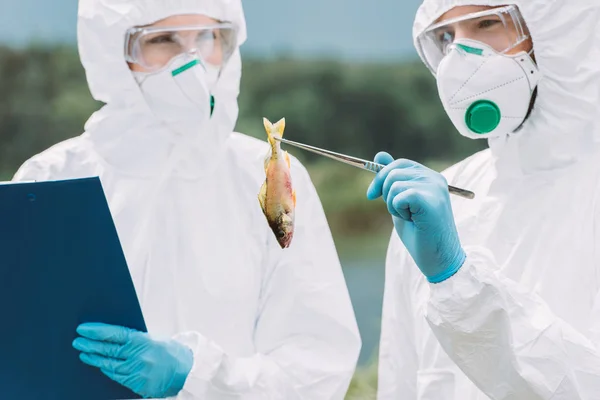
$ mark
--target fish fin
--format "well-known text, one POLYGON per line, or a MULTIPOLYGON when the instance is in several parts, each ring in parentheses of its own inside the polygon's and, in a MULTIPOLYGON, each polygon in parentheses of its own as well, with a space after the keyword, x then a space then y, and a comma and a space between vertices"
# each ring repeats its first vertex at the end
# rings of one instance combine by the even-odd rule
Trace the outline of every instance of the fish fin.
POLYGON ((292 196, 294 207, 296 207, 296 192, 294 189, 292 192, 292 196))
POLYGON ((287 151, 285 151, 285 159, 289 169, 290 167, 291 169, 291 162, 290 157, 287 151))
POLYGON ((280 138, 284 136, 283 135, 285 128, 285 118, 282 118, 274 124, 272 124, 272 130, 276 132, 276 133, 280 138))
POLYGON ((272 155, 272 149, 270 148, 265 156, 264 161, 264 168, 266 174, 268 169, 268 168, 272 155))
POLYGON ((274 139, 272 138, 272 134, 274 130, 274 126, 267 118, 263 117, 263 124, 265 128, 265 130, 267 134, 268 142, 272 145, 274 145, 274 139))
POLYGON ((265 181, 262 185, 259 192, 258 197, 261 208, 264 214, 265 212, 266 214, 266 209, 265 205, 266 201, 267 184, 266 179, 265 181))

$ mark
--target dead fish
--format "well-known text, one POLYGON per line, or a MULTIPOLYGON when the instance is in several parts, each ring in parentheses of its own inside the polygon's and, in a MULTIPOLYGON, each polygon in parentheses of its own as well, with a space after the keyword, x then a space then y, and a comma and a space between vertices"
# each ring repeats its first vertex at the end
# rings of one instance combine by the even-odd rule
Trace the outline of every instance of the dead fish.
POLYGON ((281 142, 275 140, 274 136, 281 138, 285 127, 285 117, 273 124, 268 119, 263 118, 264 125, 271 148, 265 157, 264 166, 266 177, 265 181, 261 187, 258 197, 260 205, 271 229, 275 235, 282 249, 289 247, 293 237, 295 216, 296 194, 292 186, 290 157, 287 151, 283 151, 280 146, 281 142))

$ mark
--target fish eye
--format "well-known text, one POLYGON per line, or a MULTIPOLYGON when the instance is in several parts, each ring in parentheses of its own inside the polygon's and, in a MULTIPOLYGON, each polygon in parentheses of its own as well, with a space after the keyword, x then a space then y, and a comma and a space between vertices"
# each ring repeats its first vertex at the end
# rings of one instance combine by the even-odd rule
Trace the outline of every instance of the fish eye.
POLYGON ((279 232, 278 230, 278 236, 279 238, 283 238, 285 236, 285 232, 280 230, 279 232))

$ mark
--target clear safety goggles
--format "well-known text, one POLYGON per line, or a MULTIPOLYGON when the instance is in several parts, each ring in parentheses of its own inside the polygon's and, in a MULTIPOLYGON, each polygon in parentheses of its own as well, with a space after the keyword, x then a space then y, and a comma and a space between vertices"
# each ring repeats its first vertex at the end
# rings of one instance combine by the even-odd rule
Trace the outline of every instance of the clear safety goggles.
POLYGON ((167 65, 169 61, 183 53, 195 54, 203 61, 222 68, 227 62, 235 50, 237 31, 231 23, 219 23, 210 25, 199 25, 168 27, 137 27, 131 28, 126 32, 125 49, 125 59, 129 62, 138 64, 150 71, 158 71, 167 65))
POLYGON ((511 5, 469 14, 432 25, 417 38, 417 43, 426 61, 428 68, 435 74, 442 59, 447 55, 455 40, 464 39, 471 39, 486 44, 500 54, 505 54, 525 41, 530 37, 521 13, 515 5, 511 5))

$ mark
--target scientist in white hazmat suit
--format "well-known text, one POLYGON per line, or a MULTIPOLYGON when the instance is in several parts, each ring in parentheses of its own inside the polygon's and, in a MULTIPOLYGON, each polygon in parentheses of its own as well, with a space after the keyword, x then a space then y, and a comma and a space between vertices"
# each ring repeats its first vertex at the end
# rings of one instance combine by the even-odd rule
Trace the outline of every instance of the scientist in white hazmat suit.
MULTIPOLYGON (((80 0, 78 16, 78 46, 93 98, 107 104, 91 116, 82 135, 59 143, 28 160, 18 171, 13 180, 55 180, 95 176, 101 179, 139 298, 149 334, 95 321, 78 326, 73 345, 83 362, 101 370, 105 375, 147 398, 216 399, 343 399, 354 371, 360 348, 360 339, 349 295, 321 203, 305 168, 293 157, 291 163, 293 184, 297 194, 296 224, 292 247, 281 250, 262 213, 257 196, 265 177, 263 162, 269 148, 266 143, 233 131, 238 113, 237 98, 241 73, 239 47, 247 36, 240 0, 80 0)), ((262 127, 262 116, 257 116, 257 125, 262 127)))
POLYGON ((372 199, 383 197, 393 218, 395 228, 388 249, 379 364, 378 398, 412 400, 600 400, 600 150, 598 142, 600 124, 600 3, 596 0, 515 0, 513 5, 495 0, 425 0, 417 13, 413 32, 418 53, 436 78, 442 104, 460 134, 488 140, 489 148, 462 161, 440 174, 410 160, 394 160, 388 153, 378 153, 376 160, 388 165, 373 180, 367 195, 372 199), (449 195, 447 184, 475 191, 476 197, 471 200, 449 195))

